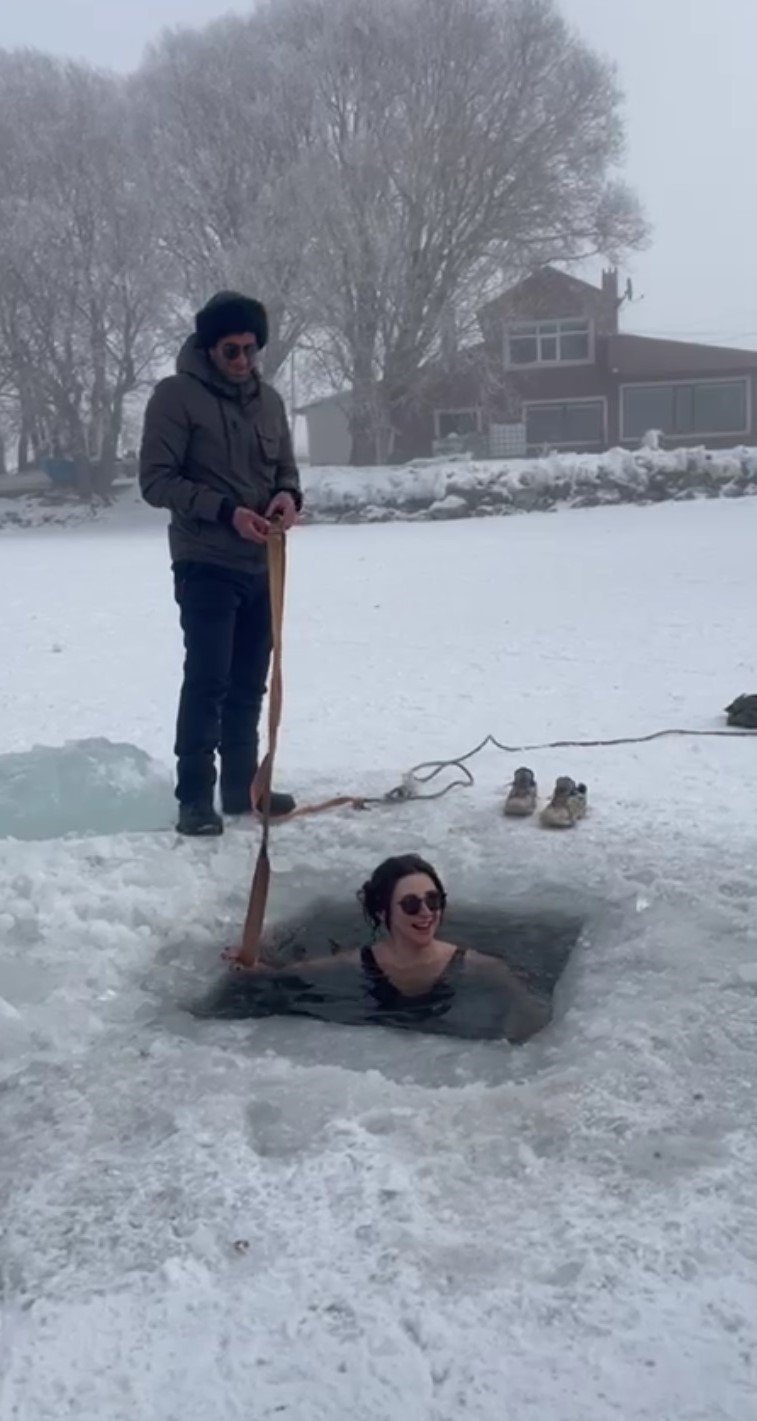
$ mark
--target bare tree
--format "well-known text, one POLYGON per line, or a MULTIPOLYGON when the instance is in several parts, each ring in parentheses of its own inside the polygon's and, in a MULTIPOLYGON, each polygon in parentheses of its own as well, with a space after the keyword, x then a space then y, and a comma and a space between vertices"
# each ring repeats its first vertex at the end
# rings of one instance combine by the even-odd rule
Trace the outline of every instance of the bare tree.
POLYGON ((311 221, 318 234, 317 258, 308 265, 312 305, 327 336, 322 355, 335 374, 349 380, 353 390, 353 459, 363 463, 380 457, 421 367, 437 350, 446 316, 494 266, 517 275, 541 260, 577 261, 595 252, 613 254, 642 242, 646 231, 635 199, 616 175, 624 152, 620 97, 612 67, 592 53, 565 24, 553 0, 381 0, 290 0, 276 9, 279 34, 306 59, 318 86, 318 143, 312 163, 311 221))
POLYGON ((303 270, 312 256, 312 238, 298 200, 312 141, 313 84, 298 52, 279 45, 266 15, 218 21, 200 32, 185 30, 167 34, 149 55, 136 84, 143 109, 147 151, 156 204, 162 215, 162 241, 181 271, 184 297, 196 307, 215 289, 232 286, 261 294, 269 310, 270 338, 264 362, 267 375, 274 378, 305 331, 310 317, 303 300, 303 270))
POLYGON ((20 463, 63 448, 86 470, 111 468, 128 399, 150 375, 188 311, 221 286, 239 286, 264 298, 272 321, 265 373, 274 378, 296 346, 304 347, 334 386, 351 386, 354 461, 384 460, 429 360, 451 349, 496 276, 514 279, 541 261, 576 262, 596 252, 613 257, 643 241, 646 230, 635 199, 618 177, 623 154, 621 103, 614 72, 570 31, 551 0, 330 0, 272 0, 251 15, 166 35, 129 81, 31 52, 0 53, 0 392, 13 409, 20 463))
POLYGON ((121 430, 126 397, 147 377, 158 355, 166 279, 154 211, 138 168, 127 83, 80 65, 61 63, 37 53, 0 54, 0 373, 15 392, 19 413, 19 465, 44 452, 64 453, 76 462, 83 491, 90 491, 92 477, 102 493, 108 488, 121 430))

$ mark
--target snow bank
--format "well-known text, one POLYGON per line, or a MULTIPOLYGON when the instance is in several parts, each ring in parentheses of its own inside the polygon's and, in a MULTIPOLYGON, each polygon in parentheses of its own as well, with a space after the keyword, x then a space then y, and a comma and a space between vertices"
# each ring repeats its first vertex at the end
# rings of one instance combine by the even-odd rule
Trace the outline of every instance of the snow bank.
POLYGON ((699 498, 739 497, 757 493, 757 449, 739 448, 728 451, 683 448, 670 451, 616 449, 597 455, 557 454, 529 460, 424 460, 393 468, 312 468, 304 474, 306 508, 311 521, 374 522, 413 518, 448 519, 611 504, 640 504, 699 498))
POLYGON ((107 505, 100 501, 85 501, 70 493, 62 495, 43 492, 31 492, 9 497, 0 497, 0 531, 20 531, 46 527, 100 528, 135 523, 139 526, 148 515, 154 520, 158 515, 144 503, 135 484, 117 486, 112 490, 113 501, 107 505))
MULTIPOLYGON (((556 454, 537 459, 477 461, 467 457, 418 460, 404 466, 367 468, 333 467, 304 468, 302 476, 305 496, 305 521, 320 523, 377 523, 401 520, 441 520, 619 504, 644 504, 703 498, 734 498, 757 494, 757 448, 743 447, 714 452, 702 447, 667 451, 615 449, 598 455, 556 454)), ((0 529, 27 529, 46 525, 75 526, 142 525, 160 516, 143 504, 136 486, 116 490, 116 501, 111 507, 29 496, 0 501, 0 529)))
POLYGON ((131 744, 114 744, 103 738, 93 738, 56 747, 38 746, 27 752, 0 755, 0 838, 43 840, 74 833, 115 833, 165 828, 171 823, 172 803, 171 786, 165 771, 144 752, 131 744))

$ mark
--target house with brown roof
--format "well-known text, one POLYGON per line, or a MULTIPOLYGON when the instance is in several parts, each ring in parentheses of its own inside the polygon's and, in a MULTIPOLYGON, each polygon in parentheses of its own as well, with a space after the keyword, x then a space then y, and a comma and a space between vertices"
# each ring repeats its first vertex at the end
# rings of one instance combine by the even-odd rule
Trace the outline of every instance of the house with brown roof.
MULTIPOLYGON (((702 445, 715 448, 757 442, 757 351, 660 339, 621 333, 618 323, 622 306, 616 270, 605 271, 598 287, 549 266, 539 269, 486 305, 477 314, 483 340, 424 367, 401 409, 395 415, 392 454, 395 463, 433 455, 452 437, 479 457, 504 457, 553 451, 598 452, 614 446, 637 447, 650 431, 658 432, 663 446, 702 445)), ((345 463, 350 449, 348 391, 311 404, 302 411, 308 422, 311 463, 345 463)))

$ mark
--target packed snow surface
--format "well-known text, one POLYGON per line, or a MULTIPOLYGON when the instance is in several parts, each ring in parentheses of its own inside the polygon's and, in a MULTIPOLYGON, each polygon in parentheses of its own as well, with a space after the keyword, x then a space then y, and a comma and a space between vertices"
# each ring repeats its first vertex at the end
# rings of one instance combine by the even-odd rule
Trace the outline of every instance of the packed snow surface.
MULTIPOLYGON (((274 919, 324 893, 349 898, 380 857, 417 848, 437 862, 453 899, 578 911, 586 927, 558 990, 554 1025, 523 1049, 288 1021, 198 1022, 185 1009, 219 974, 218 952, 240 933, 257 834, 234 825, 221 841, 179 842, 171 830, 170 753, 181 653, 161 518, 151 516, 132 524, 4 532, 1 544, 0 865, 0 1421, 235 1421, 282 1416, 297 1421, 743 1421, 754 1413, 757 1378, 757 809, 753 738, 671 739, 643 746, 479 756, 474 787, 439 800, 308 820, 276 831, 274 919), (519 763, 531 764, 546 795, 561 772, 588 782, 591 814, 573 833, 555 834, 501 818, 505 785, 519 763)), ((464 754, 490 730, 511 744, 643 734, 667 726, 720 729, 727 701, 756 687, 757 502, 724 500, 420 525, 304 528, 291 538, 285 722, 278 780, 305 799, 389 790, 415 762, 464 754)))

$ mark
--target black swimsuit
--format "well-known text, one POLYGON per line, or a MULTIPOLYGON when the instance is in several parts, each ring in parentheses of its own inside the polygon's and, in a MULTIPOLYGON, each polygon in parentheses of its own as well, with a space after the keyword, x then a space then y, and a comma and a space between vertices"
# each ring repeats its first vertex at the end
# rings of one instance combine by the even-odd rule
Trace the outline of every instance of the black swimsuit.
POLYGON ((466 950, 460 947, 453 954, 444 970, 425 992, 405 996, 380 967, 372 947, 362 948, 357 963, 352 958, 309 976, 306 962, 286 967, 274 975, 230 974, 206 1002, 196 1008, 196 1014, 232 1019, 268 1017, 274 1015, 302 1016, 344 1025, 373 1025, 474 1039, 501 1039, 511 990, 497 990, 489 975, 465 970, 466 950))
POLYGON ((445 968, 427 991, 409 996, 402 993, 381 968, 378 963, 372 947, 364 947, 361 952, 361 967, 365 994, 384 1024, 409 1025, 444 1016, 448 1013, 455 999, 456 985, 464 964, 466 953, 464 948, 457 948, 445 968))

